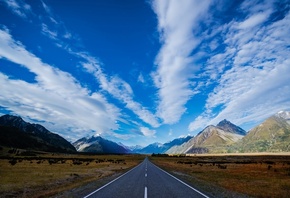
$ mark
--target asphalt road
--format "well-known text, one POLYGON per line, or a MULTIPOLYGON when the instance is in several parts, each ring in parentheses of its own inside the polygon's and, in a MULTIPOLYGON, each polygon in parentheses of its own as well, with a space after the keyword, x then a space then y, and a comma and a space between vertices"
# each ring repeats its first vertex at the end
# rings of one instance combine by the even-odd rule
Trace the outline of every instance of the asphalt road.
POLYGON ((166 172, 153 164, 147 158, 137 166, 121 176, 93 192, 84 198, 92 198, 96 197, 101 198, 166 198, 202 198, 209 197, 204 194, 166 172))

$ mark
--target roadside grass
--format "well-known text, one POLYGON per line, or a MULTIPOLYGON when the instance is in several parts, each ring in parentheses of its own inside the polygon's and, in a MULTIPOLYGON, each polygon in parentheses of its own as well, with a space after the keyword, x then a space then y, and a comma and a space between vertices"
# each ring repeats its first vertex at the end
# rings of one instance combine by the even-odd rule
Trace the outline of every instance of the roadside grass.
POLYGON ((230 196, 229 194, 237 193, 241 195, 252 197, 289 197, 290 191, 290 156, 252 156, 205 156, 179 157, 175 156, 169 157, 149 157, 154 163, 168 171, 178 176, 186 175, 185 179, 194 185, 216 197, 220 196, 216 194, 217 188, 224 189, 230 192, 226 197, 238 197, 235 195, 230 196))
POLYGON ((13 156, 5 157, 1 156, 0 163, 0 197, 49 197, 68 190, 82 186, 105 177, 107 177, 117 173, 124 172, 139 163, 144 159, 144 156, 138 155, 99 155, 55 154, 47 153, 34 156, 13 156))

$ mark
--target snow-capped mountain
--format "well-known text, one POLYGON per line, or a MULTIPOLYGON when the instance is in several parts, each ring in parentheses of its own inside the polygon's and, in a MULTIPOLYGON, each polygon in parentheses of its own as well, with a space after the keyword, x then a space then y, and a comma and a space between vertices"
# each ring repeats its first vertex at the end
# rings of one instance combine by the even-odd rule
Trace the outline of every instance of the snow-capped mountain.
POLYGON ((178 138, 164 144, 159 143, 157 142, 144 147, 138 145, 134 146, 127 146, 119 142, 119 143, 114 142, 109 140, 107 140, 99 136, 93 136, 91 137, 85 137, 80 139, 73 143, 73 144, 77 150, 77 151, 82 152, 103 153, 137 153, 144 154, 161 153, 165 153, 168 149, 172 147, 172 146, 179 145, 187 141, 192 137, 190 136, 178 138))
POLYGON ((169 149, 174 146, 177 146, 182 144, 192 138, 192 136, 185 136, 187 137, 183 137, 177 138, 173 140, 163 144, 157 142, 149 145, 141 149, 138 149, 132 150, 132 152, 137 153, 147 154, 158 153, 164 153, 169 149))
POLYGON ((283 119, 290 125, 290 111, 280 111, 274 115, 275 117, 283 119))
POLYGON ((120 145, 114 142, 103 138, 99 136, 93 136, 88 138, 86 137, 82 138, 73 143, 73 144, 77 150, 77 151, 82 152, 101 153, 127 153, 129 152, 127 149, 120 145))

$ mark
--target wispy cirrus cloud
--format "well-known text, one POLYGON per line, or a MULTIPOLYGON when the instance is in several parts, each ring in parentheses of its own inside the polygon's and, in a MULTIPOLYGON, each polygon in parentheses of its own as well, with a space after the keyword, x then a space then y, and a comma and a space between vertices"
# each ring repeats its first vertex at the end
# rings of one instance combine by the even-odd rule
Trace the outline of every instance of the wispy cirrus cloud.
POLYGON ((158 28, 160 35, 162 46, 156 58, 155 64, 157 65, 157 70, 151 74, 158 89, 159 104, 158 106, 157 115, 167 124, 172 124, 178 122, 180 118, 186 110, 185 105, 194 93, 192 89, 190 79, 196 69, 193 61, 192 52, 200 43, 201 39, 195 36, 196 29, 198 29, 200 20, 209 7, 211 1, 194 1, 190 0, 176 1, 156 1, 158 0, 152 2, 153 9, 157 15, 158 23, 158 28))
POLYGON ((194 120, 189 126, 189 130, 192 131, 203 127, 208 124, 215 124, 224 118, 229 119, 237 124, 244 124, 250 122, 258 122, 279 111, 289 109, 290 105, 290 91, 289 87, 290 81, 289 77, 290 69, 289 65, 290 61, 290 49, 289 51, 290 40, 288 34, 290 31, 289 25, 290 21, 290 15, 289 10, 282 16, 278 18, 270 18, 275 15, 280 14, 274 4, 262 2, 257 4, 246 1, 248 9, 242 4, 240 9, 246 14, 243 21, 237 21, 233 20, 223 26, 223 45, 226 45, 224 52, 215 54, 208 62, 205 69, 208 73, 210 79, 218 69, 213 69, 215 66, 224 65, 223 69, 218 72, 219 74, 218 78, 214 78, 217 84, 213 90, 208 96, 205 107, 205 112, 194 120), (257 9, 261 12, 258 14, 253 14, 257 9), (216 60, 215 64, 213 58, 216 60))
POLYGON ((14 40, 7 29, 0 29, 0 57, 12 62, 27 69, 36 75, 35 79, 37 83, 29 83, 22 80, 11 79, 7 76, 1 73, 0 78, 1 93, 0 94, 0 106, 4 107, 9 110, 23 117, 41 121, 45 121, 44 125, 54 130, 72 138, 81 137, 86 133, 93 131, 100 134, 102 133, 111 132, 119 127, 116 122, 120 116, 120 110, 116 107, 108 102, 102 94, 96 92, 92 92, 82 87, 76 79, 70 74, 62 71, 43 62, 33 54, 26 50, 24 46, 18 41, 14 40))
POLYGON ((137 81, 144 84, 145 82, 145 81, 144 77, 142 73, 140 73, 138 77, 137 81))
POLYGON ((0 2, 4 2, 6 4, 7 8, 11 10, 11 12, 22 18, 26 19, 28 14, 31 14, 32 12, 31 6, 23 1, 21 0, 0 0, 0 2))
POLYGON ((40 22, 41 30, 42 34, 46 36, 54 41, 58 47, 63 48, 65 49, 68 44, 64 41, 66 40, 74 40, 74 41, 79 43, 80 42, 78 36, 75 35, 67 29, 64 23, 60 20, 58 16, 54 14, 52 9, 43 1, 41 1, 41 5, 42 7, 45 12, 41 13, 44 15, 40 18, 40 22))
POLYGON ((59 32, 50 30, 46 24, 42 23, 41 27, 43 28, 41 30, 44 35, 49 37, 50 39, 57 40, 58 34, 58 33, 59 32))
POLYGON ((126 82, 117 76, 112 76, 108 77, 103 71, 101 67, 99 62, 93 57, 86 53, 76 53, 71 51, 71 53, 75 53, 76 55, 85 59, 86 61, 80 64, 86 69, 86 71, 94 75, 96 79, 100 84, 100 88, 109 93, 110 95, 119 100, 124 104, 126 108, 130 110, 137 115, 139 119, 153 127, 157 127, 161 125, 160 124, 157 117, 147 109, 133 99, 134 94, 132 89, 130 85, 126 82))

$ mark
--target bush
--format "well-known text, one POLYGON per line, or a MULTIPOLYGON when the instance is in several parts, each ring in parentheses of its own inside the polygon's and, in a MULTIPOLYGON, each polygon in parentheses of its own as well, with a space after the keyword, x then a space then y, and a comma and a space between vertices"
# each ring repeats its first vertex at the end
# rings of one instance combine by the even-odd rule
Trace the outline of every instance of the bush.
POLYGON ((13 166, 17 163, 17 160, 16 159, 12 159, 8 161, 10 162, 9 163, 13 166))
POLYGON ((169 155, 167 154, 161 154, 159 153, 157 154, 154 153, 150 156, 155 157, 169 157, 169 155))
POLYGON ((73 162, 74 165, 81 165, 82 163, 80 160, 74 159, 73 162))

